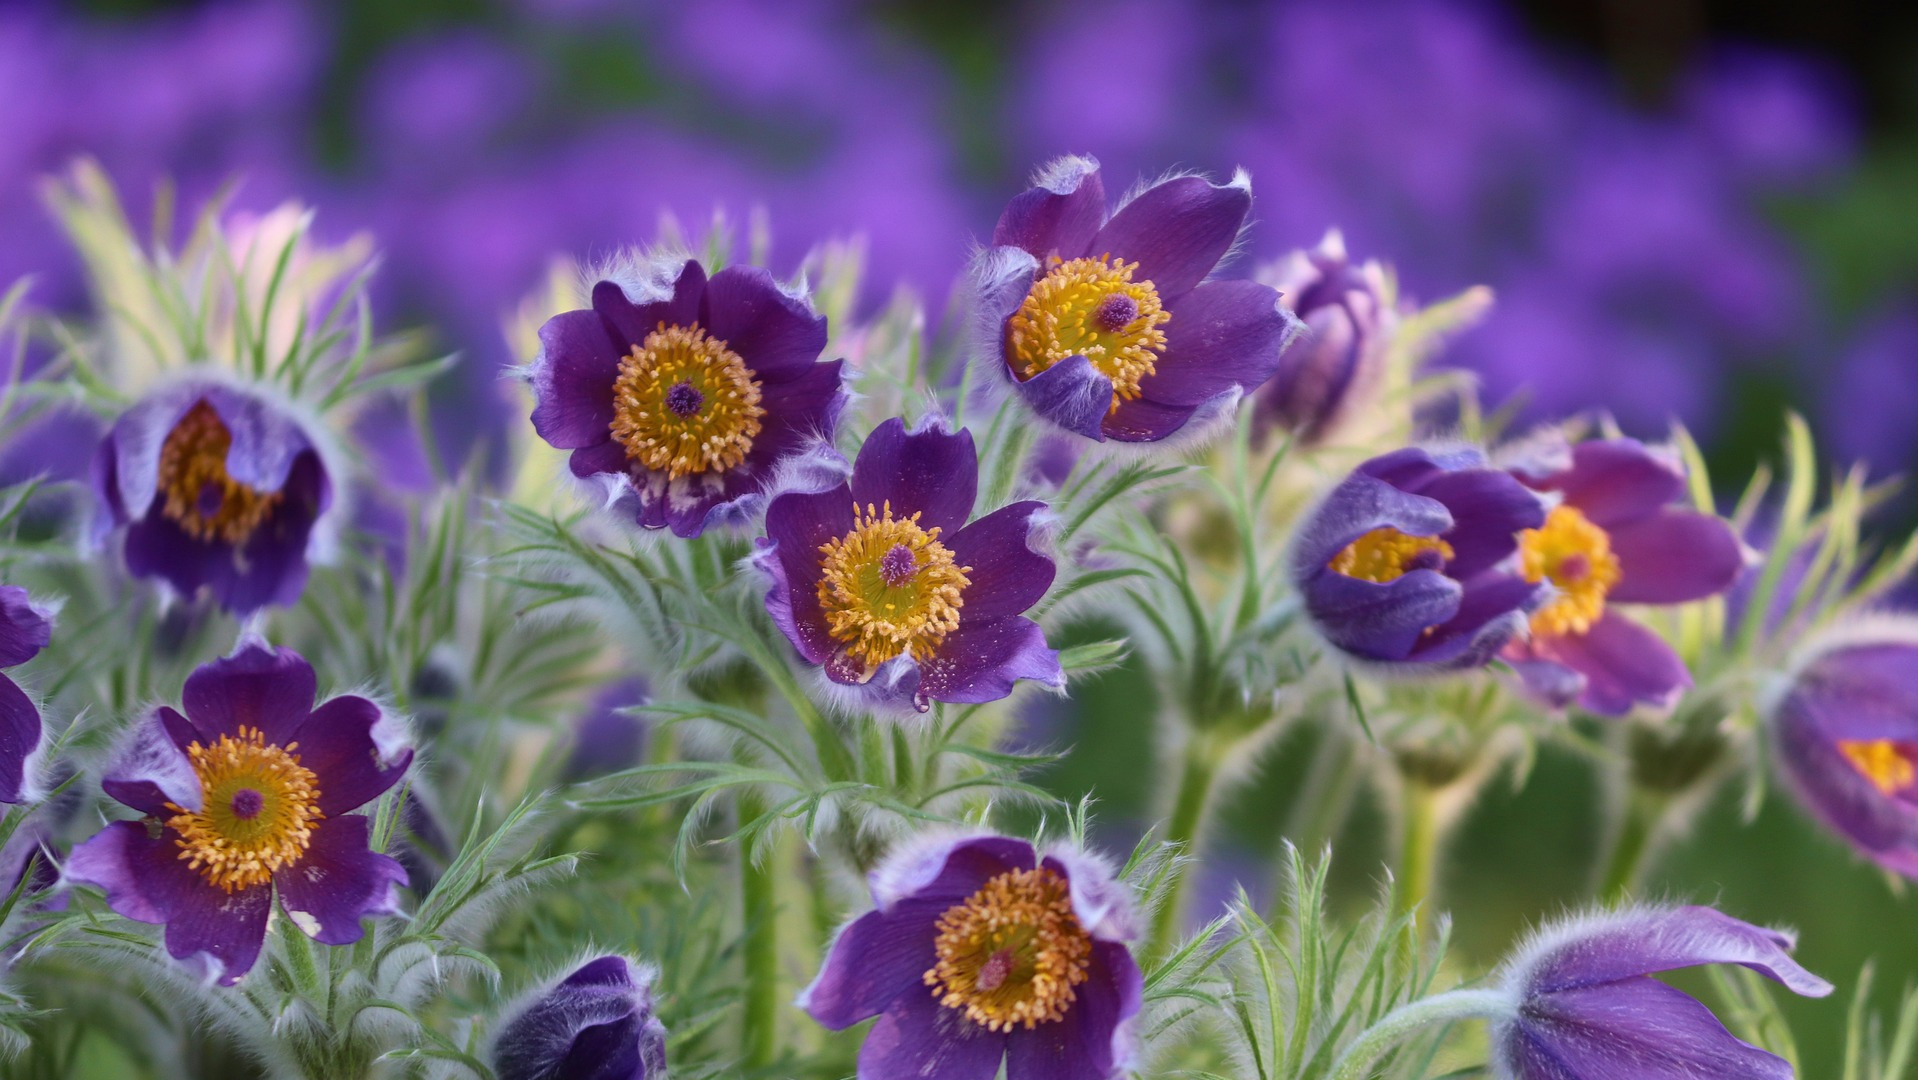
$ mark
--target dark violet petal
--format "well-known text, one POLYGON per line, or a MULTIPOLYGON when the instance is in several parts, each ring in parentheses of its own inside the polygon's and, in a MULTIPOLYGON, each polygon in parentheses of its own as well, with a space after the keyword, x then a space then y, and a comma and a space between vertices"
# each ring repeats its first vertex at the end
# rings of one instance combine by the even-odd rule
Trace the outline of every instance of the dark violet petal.
POLYGON ((1293 323, 1279 305, 1279 295, 1271 287, 1248 280, 1212 281, 1199 285, 1171 307, 1172 318, 1166 325, 1166 350, 1139 388, 1145 399, 1172 406, 1195 406, 1234 388, 1250 391, 1264 384, 1276 371, 1293 323))
POLYGON ((136 726, 129 741, 121 746, 102 778, 101 787, 107 795, 143 814, 164 818, 172 813, 169 803, 197 811, 202 805, 201 787, 185 749, 200 737, 198 731, 182 716, 168 706, 161 706, 136 726))
POLYGON ((1572 934, 1537 959, 1524 985, 1528 998, 1705 964, 1728 963, 1743 965, 1803 996, 1822 997, 1832 992, 1831 984, 1805 970, 1788 953, 1791 937, 1739 920, 1708 907, 1688 906, 1668 909, 1628 910, 1609 917, 1600 916, 1583 932, 1572 934))
POLYGON ((1118 210, 1093 238, 1086 253, 1094 257, 1106 254, 1139 265, 1134 278, 1152 282, 1163 300, 1172 300, 1195 288, 1213 270, 1232 246, 1251 208, 1251 194, 1245 186, 1217 186, 1200 177, 1186 175, 1153 186, 1118 210))
POLYGON ((844 484, 821 493, 789 492, 774 498, 768 506, 765 523, 767 534, 755 559, 772 580, 766 599, 767 612, 803 657, 813 664, 823 664, 832 656, 838 645, 830 636, 818 598, 817 587, 821 572, 820 546, 851 533, 854 521, 850 489, 844 484))
POLYGON ((51 639, 52 621, 33 605, 26 589, 18 586, 0 586, 0 668, 22 664, 33 658, 51 639))
POLYGON ((1111 410, 1113 391, 1111 380, 1099 372, 1086 357, 1075 355, 1053 365, 1030 379, 1015 381, 1015 388, 1028 407, 1041 418, 1065 430, 1099 441, 1104 441, 1104 427, 1111 410))
POLYGON ((940 702, 974 704, 999 700, 1009 695, 1018 680, 1033 680, 1055 689, 1064 689, 1064 676, 1056 651, 1048 646, 1042 629, 1031 620, 1016 616, 973 619, 962 613, 962 620, 958 628, 946 636, 934 655, 918 664, 920 679, 917 693, 920 697, 940 702))
POLYGON ((936 897, 932 899, 908 898, 889 911, 871 911, 848 924, 832 942, 818 976, 802 996, 801 1005, 819 1024, 835 1032, 882 1013, 902 994, 924 991, 923 976, 935 963, 936 920, 956 901, 936 897))
POLYGON ((1156 442, 1167 438, 1181 430, 1200 412, 1217 413, 1218 398, 1199 406, 1168 405, 1141 397, 1123 401, 1102 420, 1101 431, 1106 437, 1120 442, 1156 442))
POLYGON ((1313 511, 1294 542, 1292 560, 1294 581, 1302 582, 1324 571, 1337 555, 1356 540, 1375 529, 1389 527, 1412 536, 1438 536, 1451 530, 1456 522, 1450 511, 1439 501, 1406 492, 1361 470, 1349 475, 1313 511))
POLYGON ((875 904, 882 911, 895 911, 910 898, 939 905, 940 911, 967 898, 993 877, 1010 870, 1030 870, 1039 864, 1038 856, 1029 841, 988 834, 957 835, 929 833, 903 844, 869 874, 869 884, 875 904))
POLYGON ((784 293, 765 268, 737 265, 723 268, 708 281, 701 304, 700 321, 710 335, 725 342, 760 380, 775 381, 794 377, 818 360, 827 340, 826 318, 814 313, 804 300, 784 293))
POLYGON ((1745 568, 1743 546, 1729 523, 1715 516, 1687 510, 1665 508, 1609 529, 1612 549, 1620 561, 1621 577, 1608 594, 1608 600, 1626 603, 1677 604, 1716 595, 1733 586, 1745 568))
POLYGON ((1721 1080, 1791 1080, 1794 1072, 1785 1060, 1746 1044, 1732 1035, 1708 1008, 1685 993, 1650 978, 1639 977, 1555 994, 1522 1005, 1519 1019, 1499 1027, 1500 1054, 1512 1076, 1524 1080, 1688 1080, 1709 1077, 1721 1080))
POLYGON ((1116 1073, 1128 1051, 1129 1033, 1121 1029, 1140 1011, 1144 982, 1137 965, 1123 944, 1096 941, 1087 980, 1077 988, 1077 997, 1062 1020, 1029 1028, 1015 1028, 1010 1034, 1007 1047, 1006 1080, 1107 1080, 1116 1073))
POLYGON ((1565 502, 1580 510, 1588 519, 1609 531, 1629 521, 1650 515, 1685 494, 1686 484, 1682 467, 1668 455, 1660 454, 1633 439, 1590 440, 1573 446, 1571 469, 1550 476, 1534 485, 1562 493, 1565 502))
POLYGON ((322 944, 337 945, 353 943, 363 937, 362 917, 397 913, 395 890, 407 882, 407 873, 395 859, 369 849, 370 820, 362 815, 328 816, 314 825, 310 846, 298 861, 279 870, 273 877, 282 905, 301 930, 322 944))
POLYGON ((1518 532, 1543 525, 1546 515, 1539 498, 1507 473, 1490 469, 1468 469, 1435 475, 1417 489, 1419 494, 1445 504, 1456 524, 1443 535, 1455 554, 1445 569, 1448 574, 1466 580, 1490 568, 1516 551, 1518 532))
POLYGON ((213 407, 228 430, 231 440, 225 464, 227 471, 236 481, 260 491, 276 491, 288 486, 292 472, 300 458, 315 456, 312 442, 292 415, 280 407, 258 397, 226 386, 214 385, 206 388, 201 396, 213 407))
POLYGON ((1586 677, 1586 688, 1578 700, 1581 707, 1602 715, 1624 715, 1640 702, 1654 707, 1669 707, 1692 682, 1689 672, 1676 652, 1659 635, 1610 609, 1585 634, 1541 635, 1531 643, 1538 656, 1564 664, 1586 677))
POLYGON ((262 732, 268 744, 285 745, 312 711, 316 692, 316 679, 312 666, 294 651, 250 642, 230 656, 202 665, 187 677, 183 692, 183 710, 206 746, 226 735, 237 735, 242 725, 262 732))
POLYGON ((21 801, 26 779, 26 765, 29 757, 39 745, 42 729, 39 713, 31 699, 8 677, 0 674, 0 803, 16 803, 21 801))
POLYGON ((901 1077, 916 1080, 993 1080, 1007 1045, 1007 1038, 967 1019, 962 1012, 940 1005, 932 989, 922 985, 896 997, 867 1035, 858 1056, 858 1080, 894 1080, 901 1077))
POLYGON ((889 504, 896 519, 920 512, 919 525, 926 530, 937 528, 949 536, 959 530, 970 516, 977 492, 977 455, 970 431, 950 433, 931 423, 922 423, 922 429, 908 434, 902 420, 894 417, 878 426, 859 449, 850 487, 855 505, 879 509, 889 504))
POLYGON ((619 283, 603 280, 595 284, 591 294, 592 308, 601 318, 614 345, 622 357, 661 325, 689 327, 696 324, 707 279, 704 268, 696 260, 687 260, 680 269, 669 296, 642 304, 634 303, 619 283))
POLYGON ((1898 643, 1847 647, 1828 654, 1808 666, 1768 719, 1775 760, 1786 783, 1811 813, 1862 853, 1894 871, 1918 879, 1918 804, 1885 793, 1841 751, 1840 740, 1861 741, 1888 740, 1918 753, 1918 649, 1898 643))
POLYGON ((229 894, 209 882, 178 857, 177 835, 169 830, 152 837, 143 821, 115 822, 75 848, 66 862, 67 879, 103 888, 112 911, 135 921, 166 924, 165 943, 170 954, 180 960, 210 958, 222 984, 233 985, 253 966, 262 945, 274 890, 265 884, 229 894))
POLYGON ((1464 592, 1462 584, 1434 570, 1415 570, 1383 585, 1326 570, 1314 575, 1305 587, 1305 607, 1324 636, 1335 646, 1362 659, 1383 662, 1400 662, 1411 658, 1427 629, 1449 622, 1459 613, 1464 592))
POLYGON ((607 440, 614 417, 613 390, 620 362, 630 345, 611 340, 604 320, 591 309, 563 312, 547 321, 538 332, 542 350, 532 370, 532 386, 536 404, 530 416, 535 430, 548 443, 563 450, 589 447, 607 440))
POLYGON ((1464 582, 1458 611, 1451 619, 1432 629, 1414 649, 1410 658, 1419 662, 1459 668, 1480 667, 1490 662, 1526 625, 1529 613, 1544 595, 1543 587, 1508 574, 1488 571, 1464 582))
POLYGON ((328 818, 347 812, 379 797, 403 776, 414 755, 412 749, 402 744, 402 734, 375 703, 361 696, 345 695, 323 702, 292 735, 301 765, 315 773, 320 791, 318 806, 328 818))
POLYGON ((629 470, 629 458, 623 445, 610 439, 601 442, 574 450, 569 457, 569 467, 574 476, 585 479, 601 473, 626 474, 629 470))
POLYGON ((663 1028, 652 1013, 650 984, 621 956, 607 956, 589 962, 562 981, 538 994, 500 1029, 494 1044, 494 1074, 501 1080, 642 1080, 663 1075, 663 1028))
POLYGON ((1053 163, 1036 179, 1036 186, 1011 199, 995 227, 991 242, 993 246, 1013 246, 1025 250, 1041 261, 1054 253, 1065 261, 1084 255, 1106 214, 1105 193, 1097 161, 1090 158, 1065 158, 1053 163))
POLYGON ((956 564, 970 568, 968 575, 971 582, 962 595, 963 616, 968 619, 1020 615, 1044 597, 1057 572, 1052 558, 1033 549, 1034 517, 1047 511, 1044 502, 1026 501, 1008 505, 965 526, 947 541, 956 564))
POLYGON ((238 553, 225 541, 193 538, 163 514, 153 513, 128 525, 124 549, 128 571, 138 578, 161 577, 183 596, 191 597, 206 587, 224 610, 243 614, 271 604, 288 605, 298 600, 307 576, 306 550, 314 524, 331 503, 330 484, 316 455, 307 452, 296 460, 279 504, 238 553))

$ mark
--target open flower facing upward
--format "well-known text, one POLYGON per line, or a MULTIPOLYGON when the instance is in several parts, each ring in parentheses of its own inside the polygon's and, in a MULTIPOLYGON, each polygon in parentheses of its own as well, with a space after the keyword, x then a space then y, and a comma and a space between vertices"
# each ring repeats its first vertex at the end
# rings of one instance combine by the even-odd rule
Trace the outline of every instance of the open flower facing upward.
POLYGON ((1301 526, 1291 557, 1293 580, 1317 629, 1330 643, 1353 657, 1406 672, 1447 670, 1484 665, 1524 626, 1526 613, 1543 598, 1543 588, 1495 568, 1515 552, 1519 532, 1542 525, 1546 515, 1538 498, 1504 471, 1488 467, 1484 454, 1471 446, 1407 448, 1367 461, 1337 486, 1301 526))
POLYGON ((1832 985, 1805 970, 1788 955, 1793 937, 1745 923, 1707 907, 1629 909, 1575 918, 1540 932, 1506 965, 1502 988, 1511 995, 1512 1014, 1494 1025, 1492 1063, 1502 1080, 1791 1080, 1793 1070, 1785 1060, 1738 1040, 1697 1000, 1651 977, 1655 973, 1712 963, 1735 963, 1757 971, 1799 994, 1818 998, 1831 993, 1832 985))
POLYGON ((1022 614, 1045 595, 1055 575, 1054 562, 1033 547, 1045 505, 1035 501, 1016 502, 970 522, 978 483, 977 454, 970 432, 949 433, 933 423, 910 434, 897 417, 879 426, 862 444, 850 480, 822 493, 788 492, 772 500, 756 560, 771 581, 766 608, 801 655, 836 683, 867 688, 873 701, 909 701, 922 712, 934 702, 979 703, 1004 698, 1018 679, 1033 679, 1058 689, 1064 682, 1056 651, 1048 647, 1040 627, 1022 614))
POLYGON ((1104 1080, 1128 1065, 1133 1051, 1132 1024, 1142 1005, 1143 979, 1126 943, 1136 935, 1129 896, 1101 862, 1065 848, 1040 853, 1027 841, 992 835, 934 836, 899 851, 868 876, 875 909, 850 923, 837 936, 816 979, 799 1002, 821 1025, 837 1031, 878 1015, 859 1053, 858 1080, 912 1077, 928 1080, 992 1080, 1004 1059, 1008 1080, 1104 1080))
POLYGON ((1068 156, 1044 168, 1031 188, 1009 203, 972 272, 982 338, 978 347, 1041 418, 1092 439, 1147 442, 1165 439, 1195 420, 1208 420, 1271 377, 1297 322, 1279 306, 1277 291, 1253 281, 1206 281, 1232 248, 1252 206, 1249 183, 1242 173, 1222 187, 1197 176, 1179 176, 1148 187, 1107 217, 1106 196, 1096 160, 1068 156))
MULTIPOLYGON (((27 766, 40 744, 43 726, 36 704, 10 677, 0 673, 0 804, 21 802, 28 787, 27 766)), ((0 669, 27 663, 51 641, 52 620, 46 611, 32 603, 26 589, 12 585, 0 586, 0 669)))
POLYGON ((123 529, 126 566, 135 577, 162 579, 185 597, 206 589, 222 608, 241 615, 269 605, 290 605, 298 599, 307 579, 309 556, 326 543, 332 528, 333 480, 321 448, 299 416, 255 390, 196 378, 149 394, 116 420, 95 455, 92 471, 94 493, 103 511, 100 526, 123 529))
POLYGON ((103 888, 110 908, 131 920, 166 924, 165 947, 175 958, 192 961, 222 984, 233 985, 252 967, 261 949, 275 896, 301 931, 327 945, 359 941, 363 916, 396 913, 396 890, 407 878, 398 861, 369 849, 369 818, 348 812, 383 794, 403 775, 412 757, 394 723, 372 700, 347 694, 314 706, 316 679, 311 665, 291 651, 248 642, 232 656, 199 667, 184 683, 182 712, 162 705, 140 724, 101 782, 106 794, 145 815, 142 820, 117 821, 74 849, 65 869, 70 880, 103 888))
POLYGON ((657 1080, 666 1076, 665 1028, 654 1014, 651 970, 614 955, 590 960, 554 985, 530 997, 501 1028, 493 1043, 494 1074, 501 1080, 657 1080))
POLYGON ((839 361, 819 362, 827 327, 804 300, 782 291, 764 269, 730 266, 709 278, 699 262, 687 259, 672 279, 631 284, 602 280, 592 287, 592 307, 556 315, 540 329, 541 352, 532 365, 533 427, 553 447, 573 451, 569 466, 576 477, 604 484, 609 501, 628 506, 638 524, 692 538, 720 520, 742 520, 754 511, 781 466, 816 441, 830 438, 844 402, 839 361))
POLYGON ((1374 261, 1356 265, 1349 259, 1341 233, 1333 229, 1314 250, 1290 252, 1269 278, 1280 292, 1285 306, 1299 317, 1305 327, 1299 340, 1284 352, 1274 377, 1257 391, 1256 407, 1260 429, 1276 427, 1293 433, 1302 445, 1316 445, 1334 436, 1344 419, 1376 393, 1399 315, 1390 302, 1385 267, 1374 261))
POLYGON ((1639 703, 1668 707, 1692 680, 1682 660, 1661 637, 1612 608, 1616 603, 1677 604, 1717 595, 1734 585, 1745 565, 1745 549, 1728 521, 1673 504, 1687 493, 1684 470, 1675 459, 1631 439, 1582 441, 1551 466, 1523 466, 1518 474, 1530 487, 1559 497, 1542 526, 1528 531, 1519 542, 1519 569, 1528 581, 1552 584, 1556 595, 1532 616, 1530 638, 1511 644, 1505 654, 1533 692, 1557 706, 1575 702, 1596 714, 1622 715, 1639 703))

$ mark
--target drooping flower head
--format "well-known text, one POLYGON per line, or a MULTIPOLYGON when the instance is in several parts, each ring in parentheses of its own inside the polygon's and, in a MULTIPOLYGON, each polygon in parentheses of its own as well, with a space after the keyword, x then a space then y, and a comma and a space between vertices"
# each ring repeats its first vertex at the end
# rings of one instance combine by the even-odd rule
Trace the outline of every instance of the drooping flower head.
POLYGON ((592 959, 555 984, 532 995, 501 1028, 493 1042, 493 1073, 501 1080, 655 1080, 666 1076, 665 1027, 654 1014, 651 969, 615 955, 592 959))
POLYGON ((333 484, 325 454, 296 410, 271 398, 265 390, 197 378, 157 390, 118 417, 96 452, 91 475, 102 528, 123 529, 126 567, 136 577, 161 579, 183 596, 191 597, 205 589, 222 608, 242 615, 268 605, 290 605, 298 600, 308 574, 309 556, 331 543, 333 484))
POLYGON ((1386 355, 1399 320, 1384 267, 1375 261, 1353 264, 1340 233, 1333 229, 1314 250, 1290 252, 1268 278, 1282 295, 1282 301, 1305 325, 1299 340, 1283 352, 1276 374, 1256 394, 1258 426, 1289 431, 1305 446, 1329 440, 1346 417, 1375 393, 1384 374, 1386 355))
POLYGON ((1407 671, 1439 671, 1484 665, 1524 626, 1526 613, 1544 598, 1541 587, 1496 567, 1515 552, 1519 532, 1542 525, 1546 515, 1538 498, 1504 471, 1491 468, 1477 448, 1407 448, 1367 461, 1338 485, 1302 525, 1291 556, 1293 580, 1318 631, 1332 644, 1354 658, 1407 671))
POLYGON ((1734 963, 1750 968, 1803 996, 1821 997, 1831 993, 1832 985, 1805 970, 1787 954, 1794 944, 1791 935, 1754 926, 1707 907, 1637 908, 1576 918, 1540 932, 1506 966, 1502 986, 1512 997, 1512 1014, 1494 1025, 1492 1063, 1501 1080, 1682 1080, 1699 1076, 1729 1080, 1791 1080, 1793 1070, 1785 1060, 1738 1040, 1701 1002, 1651 977, 1657 973, 1709 963, 1734 963))
MULTIPOLYGON (((28 765, 41 743, 42 723, 37 705, 10 677, 0 673, 0 803, 20 803, 29 787, 28 765)), ((52 621, 48 611, 32 603, 26 589, 12 585, 0 586, 0 669, 24 664, 45 648, 51 639, 52 621)))
POLYGON ((1252 206, 1248 180, 1242 173, 1223 186, 1197 176, 1179 176, 1146 188, 1109 216, 1098 163, 1089 158, 1067 157, 1044 168, 1031 188, 1010 202, 973 269, 982 357, 993 364, 1038 415, 1061 428, 1099 441, 1153 442, 1220 415, 1243 394, 1271 378, 1295 324, 1272 288, 1252 281, 1206 280, 1232 248, 1252 206))
POLYGON ((181 711, 161 705, 141 723, 102 781, 102 790, 144 817, 113 823, 74 850, 66 866, 69 880, 102 887, 112 910, 134 921, 166 924, 165 943, 170 955, 193 963, 222 984, 233 985, 252 967, 261 949, 275 896, 301 931, 327 945, 359 941, 364 916, 394 913, 405 874, 398 861, 369 849, 369 818, 349 812, 386 792, 412 761, 395 721, 367 698, 343 694, 315 706, 316 680, 312 666, 292 651, 247 642, 232 656, 200 667, 185 681, 181 711))
POLYGON ((781 465, 832 433, 844 400, 839 361, 819 362, 826 340, 826 322, 802 299, 783 290, 761 268, 731 265, 709 278, 699 262, 688 260, 663 271, 658 280, 629 282, 601 280, 592 287, 592 307, 561 313, 540 329, 541 351, 530 370, 536 402, 531 421, 541 437, 556 448, 570 450, 573 475, 603 485, 609 501, 630 510, 638 524, 692 538, 719 520, 741 520, 757 510, 781 465))
POLYGON ((1686 494, 1685 472, 1677 459, 1632 439, 1582 441, 1554 460, 1522 465, 1517 474, 1531 487, 1559 498, 1542 526, 1526 531, 1519 544, 1519 572, 1530 582, 1551 583, 1556 595, 1532 616, 1530 638, 1509 645, 1506 655, 1533 691, 1557 706, 1572 703, 1601 714, 1622 715, 1639 703, 1667 707, 1692 682, 1684 663, 1662 638, 1617 610, 1614 604, 1678 604, 1713 596, 1733 586, 1745 566, 1745 550, 1731 524, 1715 516, 1673 505, 1686 494))
POLYGON ((1803 806, 1861 853, 1893 871, 1918 880, 1918 628, 1906 617, 1835 633, 1806 647, 1807 660, 1796 669, 1788 688, 1769 713, 1768 726, 1778 770, 1803 806))
POLYGON ((1032 500, 1011 504, 970 522, 978 482, 977 455, 970 432, 949 433, 933 422, 911 434, 896 417, 879 426, 862 445, 849 481, 819 493, 787 492, 771 501, 757 561, 771 581, 766 608, 801 655, 837 684, 866 688, 874 701, 910 701, 923 712, 935 701, 977 704, 1005 697, 1020 678, 1063 687, 1063 672, 1039 625, 1021 615, 1046 594, 1056 572, 1053 560, 1035 548, 1045 505, 1032 500))
POLYGON ((1126 943, 1137 935, 1128 893, 1098 860, 1063 848, 1040 853, 1027 841, 992 835, 927 837, 897 853, 868 876, 875 909, 850 923, 836 937, 817 977, 799 1001, 817 1022, 837 1031, 878 1015, 859 1053, 858 1080, 920 1077, 929 1080, 992 1080, 1004 1059, 1011 1080, 1106 1080, 1131 1063, 1134 1019, 1141 1008, 1144 981, 1126 943))

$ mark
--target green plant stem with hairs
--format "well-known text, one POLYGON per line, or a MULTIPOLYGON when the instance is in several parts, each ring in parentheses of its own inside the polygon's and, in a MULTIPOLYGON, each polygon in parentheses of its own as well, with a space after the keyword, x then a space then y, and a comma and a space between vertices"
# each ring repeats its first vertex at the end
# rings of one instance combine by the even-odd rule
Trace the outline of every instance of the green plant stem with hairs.
MULTIPOLYGON (((778 1058, 780 1044, 778 1019, 786 1001, 781 988, 779 961, 777 860, 770 857, 755 865, 752 842, 742 839, 738 844, 741 880, 742 932, 741 952, 745 971, 745 997, 742 1019, 744 1055, 742 1065, 749 1073, 769 1069, 778 1058)), ((741 795, 737 805, 741 823, 749 822, 765 811, 757 794, 741 795)))
MULTIPOLYGON (((1181 845, 1183 857, 1195 855, 1201 839, 1223 749, 1216 737, 1204 731, 1190 731, 1187 737, 1174 804, 1163 835, 1165 840, 1181 845)), ((1177 936, 1188 869, 1183 864, 1173 872, 1154 916, 1145 954, 1150 960, 1163 956, 1177 936)))
POLYGON ((1421 930, 1429 925, 1432 908, 1431 901, 1436 884, 1438 858, 1443 839, 1444 824, 1440 804, 1444 790, 1407 775, 1401 785, 1401 831, 1394 896, 1394 912, 1400 914, 1416 912, 1416 919, 1421 930))

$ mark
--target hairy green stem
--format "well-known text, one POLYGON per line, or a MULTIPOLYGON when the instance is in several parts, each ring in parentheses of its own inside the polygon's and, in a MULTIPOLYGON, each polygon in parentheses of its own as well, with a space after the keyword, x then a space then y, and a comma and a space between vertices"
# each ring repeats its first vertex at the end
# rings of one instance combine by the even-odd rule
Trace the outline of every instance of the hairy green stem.
MULTIPOLYGON (((784 999, 779 980, 778 909, 776 860, 768 859, 765 865, 754 865, 751 841, 742 840, 739 844, 742 914, 742 953, 745 970, 743 1024, 744 1066, 748 1072, 769 1069, 779 1054, 778 1020, 784 999)), ((738 811, 742 825, 765 812, 758 795, 748 794, 738 800, 738 811)))
POLYGON ((1613 841, 1607 862, 1599 880, 1598 896, 1604 904, 1613 905, 1623 901, 1640 888, 1644 874, 1648 869, 1657 834, 1663 824, 1669 801, 1663 796, 1633 784, 1627 796, 1624 815, 1613 841))
MULTIPOLYGON (((1195 855, 1201 837, 1219 762, 1212 740, 1204 733, 1190 732, 1187 738, 1179 784, 1172 812, 1166 827, 1165 839, 1182 845, 1184 856, 1195 855)), ((1190 862, 1173 870, 1154 920, 1145 955, 1155 959, 1162 956, 1176 938, 1182 912, 1184 889, 1190 862)))
POLYGON ((1395 913, 1404 914, 1416 911, 1417 922, 1421 929, 1429 924, 1443 829, 1439 804, 1442 790, 1412 777, 1404 777, 1401 791, 1401 843, 1398 857, 1394 906, 1395 913))
POLYGON ((1365 1080, 1374 1064, 1386 1053, 1422 1028, 1469 1019, 1497 1019, 1511 1014, 1514 1008, 1510 995, 1498 990, 1471 989, 1451 991, 1411 1002, 1396 1009, 1359 1034, 1334 1064, 1328 1080, 1365 1080))

